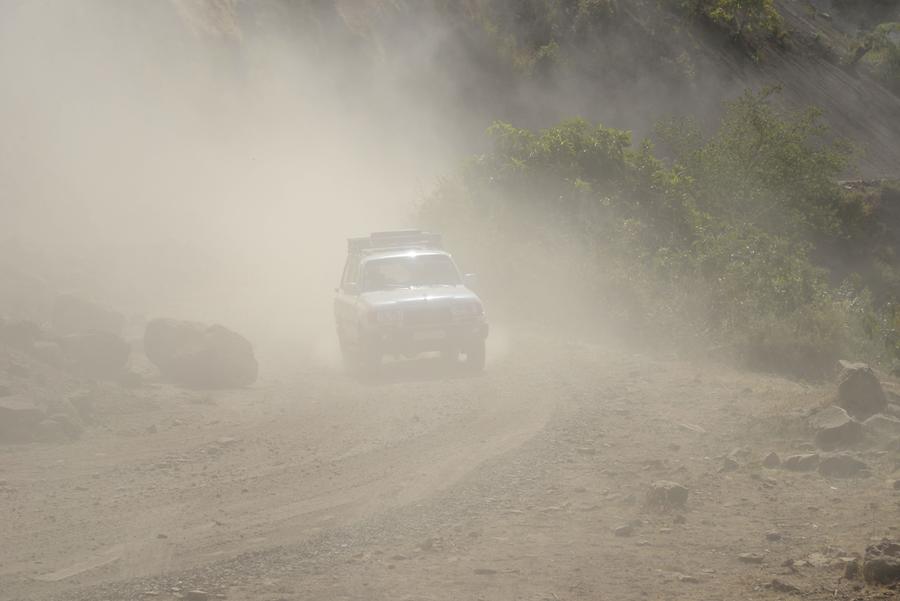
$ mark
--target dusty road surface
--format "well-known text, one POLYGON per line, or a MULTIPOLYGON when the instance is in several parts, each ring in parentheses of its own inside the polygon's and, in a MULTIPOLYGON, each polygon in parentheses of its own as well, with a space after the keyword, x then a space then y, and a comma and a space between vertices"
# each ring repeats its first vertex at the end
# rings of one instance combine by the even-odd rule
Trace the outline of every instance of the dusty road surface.
POLYGON ((76 443, 11 445, 0 448, 0 600, 228 599, 234 601, 323 599, 460 600, 661 599, 896 598, 898 591, 864 589, 843 577, 845 563, 873 539, 900 534, 900 491, 895 490, 897 452, 872 449, 860 452, 870 468, 867 477, 841 478, 763 467, 763 458, 773 450, 783 456, 802 452, 810 445, 797 426, 806 410, 822 403, 832 390, 708 364, 670 362, 558 340, 550 336, 520 333, 511 338, 509 352, 493 361, 484 375, 451 374, 428 362, 389 367, 381 381, 360 383, 329 366, 304 362, 283 377, 246 390, 202 394, 153 384, 134 390, 137 401, 106 415, 76 443), (645 503, 650 486, 658 480, 676 481, 690 491, 684 508, 654 508, 645 503))

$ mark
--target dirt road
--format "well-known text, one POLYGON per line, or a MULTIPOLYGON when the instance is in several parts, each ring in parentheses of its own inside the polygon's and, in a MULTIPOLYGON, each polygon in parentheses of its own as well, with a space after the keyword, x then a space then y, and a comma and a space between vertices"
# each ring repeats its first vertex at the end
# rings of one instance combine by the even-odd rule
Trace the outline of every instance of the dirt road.
POLYGON ((808 443, 795 426, 804 411, 825 399, 829 389, 708 365, 668 362, 520 333, 481 377, 448 374, 429 362, 390 367, 379 382, 359 383, 332 367, 313 363, 250 390, 203 394, 156 385, 137 390, 137 401, 107 416, 78 442, 66 445, 17 445, 0 448, 0 570, 0 599, 166 599, 215 597, 239 600, 348 599, 689 599, 782 598, 792 593, 771 584, 774 578, 813 598, 856 598, 855 583, 842 580, 844 562, 873 538, 899 535, 900 495, 894 488, 897 453, 864 451, 872 476, 839 480, 761 467, 761 459, 772 450, 784 455, 802 451, 808 443), (643 503, 649 486, 656 480, 674 480, 691 489, 684 511, 654 511, 643 503))

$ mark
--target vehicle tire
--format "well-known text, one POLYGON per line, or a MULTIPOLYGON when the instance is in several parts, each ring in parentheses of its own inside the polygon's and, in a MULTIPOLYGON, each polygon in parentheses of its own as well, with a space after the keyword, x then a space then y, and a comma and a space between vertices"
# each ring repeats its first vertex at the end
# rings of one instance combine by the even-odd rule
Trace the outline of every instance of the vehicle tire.
POLYGON ((459 359, 459 350, 456 348, 448 348, 441 350, 440 355, 441 361, 448 366, 452 366, 456 365, 459 359))
POLYGON ((486 358, 486 343, 484 339, 478 341, 473 343, 466 351, 466 368, 472 372, 480 372, 484 370, 486 358))

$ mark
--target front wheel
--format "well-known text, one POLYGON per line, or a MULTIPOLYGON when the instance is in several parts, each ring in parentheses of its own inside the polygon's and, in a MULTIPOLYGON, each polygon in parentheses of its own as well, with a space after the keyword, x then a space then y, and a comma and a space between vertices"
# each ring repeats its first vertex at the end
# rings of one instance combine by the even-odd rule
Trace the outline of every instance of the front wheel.
POLYGON ((484 370, 486 358, 486 341, 482 339, 469 346, 466 350, 466 360, 465 365, 468 370, 474 372, 480 372, 484 370))

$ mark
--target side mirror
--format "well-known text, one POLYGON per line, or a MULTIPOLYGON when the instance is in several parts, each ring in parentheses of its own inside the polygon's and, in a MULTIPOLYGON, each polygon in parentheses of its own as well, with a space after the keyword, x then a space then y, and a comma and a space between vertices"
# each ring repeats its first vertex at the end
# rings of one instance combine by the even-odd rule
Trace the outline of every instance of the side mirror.
POLYGON ((472 288, 477 287, 478 283, 477 276, 473 273, 468 273, 463 275, 463 282, 466 287, 472 288))
POLYGON ((360 290, 358 283, 354 282, 349 282, 344 284, 343 288, 344 292, 350 295, 358 295, 360 290))

